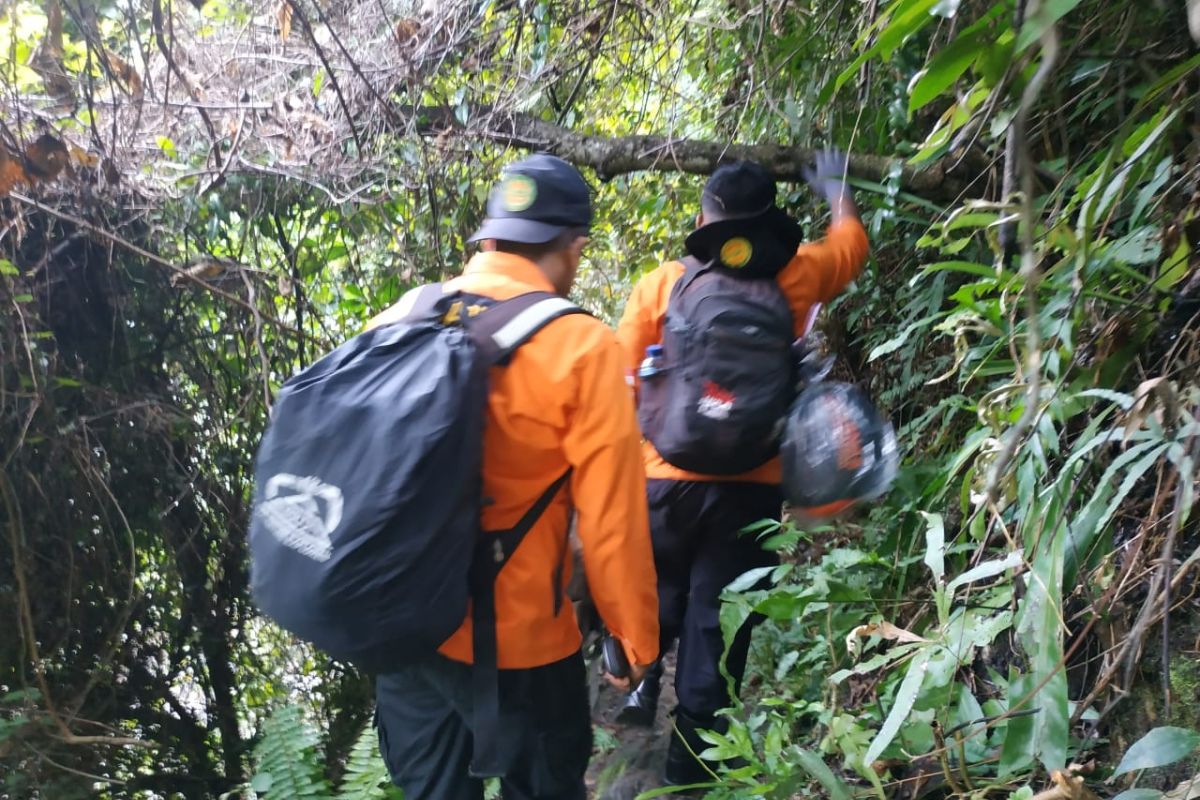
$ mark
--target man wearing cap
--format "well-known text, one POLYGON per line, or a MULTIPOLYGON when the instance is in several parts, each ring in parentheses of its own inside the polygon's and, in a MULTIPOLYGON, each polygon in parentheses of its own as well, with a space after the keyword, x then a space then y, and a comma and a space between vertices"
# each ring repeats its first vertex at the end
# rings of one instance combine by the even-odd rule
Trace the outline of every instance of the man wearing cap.
MULTIPOLYGON (((764 519, 781 518, 781 470, 778 457, 740 476, 716 476, 689 472, 667 463, 648 440, 643 443, 660 609, 660 652, 665 653, 678 639, 676 732, 669 745, 666 778, 673 785, 709 780, 709 768, 693 756, 709 748, 696 731, 722 727, 716 712, 733 701, 720 662, 725 649, 719 620, 720 592, 734 579, 751 569, 777 564, 776 555, 763 550, 754 536, 738 535, 745 526, 764 519)), ((775 181, 762 166, 745 161, 719 167, 706 183, 696 230, 687 238, 686 249, 697 265, 719 264, 749 278, 776 280, 791 309, 796 337, 801 335, 816 304, 830 302, 857 276, 867 256, 868 240, 845 182, 846 158, 835 152, 823 152, 806 172, 807 181, 832 205, 832 221, 823 240, 801 244, 800 226, 777 207, 775 181)), ((634 374, 648 347, 663 341, 663 324, 673 287, 684 274, 685 264, 675 260, 658 267, 640 280, 627 303, 618 331, 628 374, 634 374)), ((657 663, 628 698, 620 719, 630 724, 653 725, 663 668, 657 663)), ((750 641, 749 624, 736 634, 724 666, 737 688, 743 675, 750 641)))
MULTIPOLYGON (((502 741, 492 742, 499 768, 479 766, 472 717, 472 633, 470 619, 440 648, 440 657, 377 676, 377 718, 381 749, 394 781, 410 800, 479 800, 484 790, 480 775, 500 775, 504 798, 585 799, 584 775, 592 747, 589 703, 579 627, 564 592, 571 570, 567 520, 573 504, 586 575, 596 607, 610 633, 622 643, 635 685, 658 655, 658 617, 639 433, 624 378, 624 358, 612 332, 597 319, 576 313, 556 319, 519 349, 507 366, 492 371, 483 447, 483 530, 511 529, 551 483, 570 469, 570 493, 560 493, 526 536, 498 576, 495 593, 502 741)), ((485 222, 471 240, 481 245, 460 276, 446 283, 444 289, 500 301, 536 290, 567 295, 573 284, 592 217, 589 188, 577 171, 559 158, 537 154, 511 165, 490 195, 485 222)), ((411 293, 371 322, 375 325, 404 316, 415 295, 411 293)))

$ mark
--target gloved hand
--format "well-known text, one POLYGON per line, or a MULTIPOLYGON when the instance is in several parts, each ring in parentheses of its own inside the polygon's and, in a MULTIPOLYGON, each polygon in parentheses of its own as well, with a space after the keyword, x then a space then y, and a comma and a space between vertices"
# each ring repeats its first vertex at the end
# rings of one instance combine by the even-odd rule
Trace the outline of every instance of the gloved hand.
POLYGON ((813 165, 802 167, 802 175, 816 193, 826 198, 832 204, 847 192, 844 181, 847 173, 848 160, 845 154, 835 148, 816 152, 813 165))

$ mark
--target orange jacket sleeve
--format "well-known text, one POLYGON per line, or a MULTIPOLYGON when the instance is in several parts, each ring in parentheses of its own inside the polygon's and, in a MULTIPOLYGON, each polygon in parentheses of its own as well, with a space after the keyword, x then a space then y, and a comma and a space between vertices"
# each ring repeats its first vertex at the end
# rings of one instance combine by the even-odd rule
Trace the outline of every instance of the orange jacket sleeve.
POLYGON ((869 245, 865 229, 856 217, 845 217, 831 224, 824 239, 801 245, 792 260, 777 276, 778 283, 789 300, 799 333, 809 309, 813 303, 829 303, 859 275, 868 255, 869 245))
POLYGON ((566 458, 573 468, 571 488, 586 577, 593 601, 610 633, 622 642, 632 664, 649 664, 658 657, 658 618, 656 580, 649 530, 645 477, 638 426, 625 382, 623 353, 608 330, 603 328, 604 340, 587 351, 576 363, 578 395, 570 416, 563 445, 566 458))

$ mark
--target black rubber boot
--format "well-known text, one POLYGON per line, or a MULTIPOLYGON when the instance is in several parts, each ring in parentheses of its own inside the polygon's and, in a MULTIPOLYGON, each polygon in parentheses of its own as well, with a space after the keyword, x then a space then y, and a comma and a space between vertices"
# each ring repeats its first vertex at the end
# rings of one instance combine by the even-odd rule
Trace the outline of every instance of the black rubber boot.
POLYGON ((679 786, 712 782, 714 774, 718 774, 718 764, 714 762, 703 762, 696 757, 711 746, 699 736, 699 730, 717 730, 721 721, 711 717, 703 719, 690 715, 682 709, 677 709, 675 713, 675 729, 669 741, 664 777, 668 785, 679 786))
POLYGON ((648 728, 653 726, 659 701, 663 671, 662 664, 658 662, 651 666, 640 684, 626 696, 626 701, 616 717, 619 724, 648 728))

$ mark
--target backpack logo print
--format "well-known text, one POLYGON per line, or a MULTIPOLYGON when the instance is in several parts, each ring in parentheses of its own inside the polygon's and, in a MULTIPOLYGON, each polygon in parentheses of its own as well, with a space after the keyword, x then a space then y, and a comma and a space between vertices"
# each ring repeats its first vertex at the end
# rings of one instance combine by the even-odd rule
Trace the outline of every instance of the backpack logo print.
POLYGON ((728 419, 735 403, 735 395, 711 381, 705 381, 703 391, 696 410, 701 415, 716 420, 724 420, 728 419))
POLYGON ((323 482, 315 477, 279 473, 270 478, 265 487, 264 498, 256 512, 275 538, 286 546, 315 561, 322 562, 329 560, 332 553, 331 536, 341 522, 343 510, 343 495, 340 488, 323 482))

